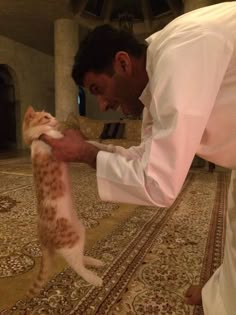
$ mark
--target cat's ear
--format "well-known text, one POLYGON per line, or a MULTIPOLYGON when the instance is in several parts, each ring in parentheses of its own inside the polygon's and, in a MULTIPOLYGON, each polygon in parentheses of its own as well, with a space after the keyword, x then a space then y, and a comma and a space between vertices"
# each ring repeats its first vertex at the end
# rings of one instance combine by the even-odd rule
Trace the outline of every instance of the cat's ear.
POLYGON ((32 106, 29 106, 27 109, 26 114, 25 112, 25 116, 29 118, 30 119, 34 117, 35 113, 35 111, 32 106))
POLYGON ((29 106, 25 114, 25 120, 28 121, 30 121, 33 117, 34 119, 35 113, 35 112, 32 106, 29 106))

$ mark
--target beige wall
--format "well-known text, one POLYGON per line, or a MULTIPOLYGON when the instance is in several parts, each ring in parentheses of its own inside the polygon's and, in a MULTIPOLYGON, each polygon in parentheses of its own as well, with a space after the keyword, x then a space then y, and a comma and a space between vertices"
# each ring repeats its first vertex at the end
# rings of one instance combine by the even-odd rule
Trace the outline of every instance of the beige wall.
POLYGON ((188 12, 193 10, 196 9, 216 3, 216 1, 214 0, 184 0, 184 12, 188 12))
POLYGON ((10 68, 10 72, 13 77, 16 93, 17 134, 17 144, 18 148, 22 148, 21 129, 21 120, 28 105, 32 105, 37 109, 44 109, 49 111, 54 114, 55 110, 54 105, 54 60, 52 56, 50 56, 0 35, 0 64, 6 65, 10 68))

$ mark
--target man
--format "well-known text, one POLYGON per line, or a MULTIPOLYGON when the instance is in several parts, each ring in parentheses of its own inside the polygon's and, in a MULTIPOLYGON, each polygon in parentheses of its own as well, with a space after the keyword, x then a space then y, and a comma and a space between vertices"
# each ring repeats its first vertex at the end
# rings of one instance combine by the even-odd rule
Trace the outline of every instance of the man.
MULTIPOLYGON (((100 197, 104 200, 147 205, 170 206, 177 197, 185 179, 194 156, 196 154, 213 163, 233 169, 229 194, 229 205, 224 262, 204 287, 202 291, 203 306, 205 315, 236 315, 236 170, 236 107, 236 2, 228 2, 200 9, 178 17, 162 30, 147 38, 147 46, 140 44, 130 35, 115 30, 107 26, 102 26, 91 32, 81 45, 74 64, 73 77, 76 83, 89 89, 97 98, 101 110, 121 108, 125 114, 139 114, 143 111, 142 140, 140 146, 123 149, 119 147, 112 148, 115 153, 102 151, 85 141, 81 133, 71 130, 66 131, 64 138, 59 141, 44 137, 45 141, 51 145, 55 156, 61 160, 85 162, 97 169, 97 180, 100 197)), ((190 304, 201 302, 201 288, 190 287, 186 295, 186 302, 190 304)))

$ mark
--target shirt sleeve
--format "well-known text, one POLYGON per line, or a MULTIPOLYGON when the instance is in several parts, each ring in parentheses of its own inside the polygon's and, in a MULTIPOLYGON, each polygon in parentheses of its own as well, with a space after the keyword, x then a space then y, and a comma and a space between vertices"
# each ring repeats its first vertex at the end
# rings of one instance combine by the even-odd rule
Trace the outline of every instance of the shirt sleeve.
POLYGON ((145 143, 141 143, 140 145, 136 146, 132 146, 128 148, 125 148, 121 146, 115 146, 114 148, 114 152, 119 154, 125 157, 129 160, 141 159, 144 153, 145 149, 145 143))
POLYGON ((128 148, 125 148, 121 146, 115 146, 113 152, 118 153, 130 160, 131 159, 135 160, 136 159, 141 159, 145 151, 145 143, 152 135, 152 119, 149 112, 146 108, 144 108, 142 116, 143 116, 143 119, 141 131, 141 142, 140 144, 136 146, 132 146, 128 148))
POLYGON ((154 205, 163 207, 170 206, 176 198, 182 186, 200 142, 215 101, 218 92, 232 54, 232 48, 227 39, 210 32, 198 32, 197 34, 191 33, 191 37, 182 35, 181 40, 174 38, 162 53, 158 51, 150 58, 152 66, 149 76, 150 89, 152 96, 150 106, 150 112, 153 118, 152 135, 144 141, 144 151, 142 157, 134 160, 115 154, 100 151, 97 158, 97 173, 98 189, 101 199, 108 201, 148 205, 154 205))

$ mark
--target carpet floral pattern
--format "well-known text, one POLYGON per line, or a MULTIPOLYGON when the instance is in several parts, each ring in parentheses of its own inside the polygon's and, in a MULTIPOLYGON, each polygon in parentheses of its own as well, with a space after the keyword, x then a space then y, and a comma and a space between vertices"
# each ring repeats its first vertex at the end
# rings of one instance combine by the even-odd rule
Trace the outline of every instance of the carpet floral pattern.
POLYGON ((0 212, 7 212, 11 210, 16 204, 16 201, 13 199, 7 196, 0 196, 0 212))
MULTIPOLYGON (((34 196, 34 191, 31 167, 29 163, 21 167, 18 165, 8 165, 4 168, 2 165, 0 169, 1 186, 0 191, 0 220, 1 224, 0 245, 0 278, 3 277, 15 276, 25 272, 33 267, 34 263, 33 257, 37 257, 41 255, 38 245, 37 238, 37 227, 36 204, 34 196)), ((74 197, 78 210, 78 215, 84 222, 86 227, 92 227, 97 225, 102 218, 111 215, 112 211, 118 207, 118 205, 101 202, 97 194, 95 176, 95 172, 85 167, 78 166, 73 168, 72 177, 72 184, 74 188, 74 197)))
MULTIPOLYGON (((190 173, 179 197, 170 208, 144 207, 137 206, 127 218, 116 223, 111 232, 87 250, 87 254, 102 259, 106 264, 96 272, 103 278, 103 286, 97 289, 86 283, 69 268, 65 269, 50 280, 38 296, 29 300, 24 299, 17 301, 8 309, 2 309, 0 304, 0 314, 9 315, 24 314, 81 315, 104 314, 115 315, 151 314, 160 315, 203 315, 201 308, 194 308, 184 304, 184 292, 190 283, 203 283, 208 279, 216 267, 221 263, 223 252, 224 224, 226 205, 226 195, 229 177, 227 173, 217 173, 211 174, 203 171, 190 173), (213 229, 209 227, 214 223, 213 229)), ((35 205, 33 196, 32 179, 29 165, 25 165, 20 170, 20 165, 9 166, 0 168, 0 176, 7 177, 0 197, 9 198, 9 211, 0 211, 1 228, 0 237, 0 279, 6 277, 15 277, 26 272, 34 266, 34 258, 40 256, 40 251, 37 244, 35 205), (12 187, 9 182, 13 173, 25 173, 25 179, 20 175, 16 175, 12 187), (19 182, 15 179, 21 177, 19 182), (12 207, 12 199, 15 203, 12 207)), ((73 166, 72 179, 78 213, 85 223, 88 229, 102 223, 104 218, 109 217, 115 211, 119 211, 118 205, 101 202, 96 193, 96 185, 95 172, 84 166, 73 166)))

